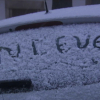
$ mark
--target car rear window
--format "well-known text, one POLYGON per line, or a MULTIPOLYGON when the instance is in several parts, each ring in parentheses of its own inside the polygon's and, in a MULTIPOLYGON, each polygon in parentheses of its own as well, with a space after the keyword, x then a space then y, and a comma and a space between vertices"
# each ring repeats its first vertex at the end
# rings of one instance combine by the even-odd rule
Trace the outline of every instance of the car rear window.
POLYGON ((30 79, 31 79, 35 89, 51 89, 61 87, 79 85, 86 85, 95 83, 100 81, 100 29, 100 23, 88 23, 86 24, 76 24, 66 25, 54 26, 39 28, 26 30, 22 30, 17 32, 13 32, 5 34, 0 34, 0 79, 8 79, 15 78, 13 79, 30 77, 30 79))

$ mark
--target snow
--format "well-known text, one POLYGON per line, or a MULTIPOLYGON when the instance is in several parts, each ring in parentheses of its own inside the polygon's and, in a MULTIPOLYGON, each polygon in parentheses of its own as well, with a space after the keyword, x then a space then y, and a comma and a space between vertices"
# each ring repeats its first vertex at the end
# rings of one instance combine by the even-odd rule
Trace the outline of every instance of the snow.
POLYGON ((100 43, 99 45, 100 37, 99 39, 100 33, 100 23, 92 23, 90 24, 77 24, 67 25, 55 26, 43 28, 24 30, 16 32, 11 32, 3 34, 0 35, 0 48, 1 52, 0 53, 1 57, 0 72, 0 80, 18 79, 23 78, 30 78, 32 81, 35 90, 47 90, 64 87, 76 86, 87 85, 96 83, 100 82, 100 43), (79 41, 74 37, 78 37, 81 43, 79 43, 79 41), (87 41, 87 45, 85 47, 86 41, 86 39, 89 43, 87 41), (12 51, 7 52, 8 49, 12 51), (58 48, 56 47, 59 46, 58 48))
MULTIPOLYGON (((12 32, 1 34, 0 35, 0 80, 21 79, 26 78, 30 78, 32 81, 33 86, 34 84, 34 89, 32 92, 26 93, 10 94, 6 94, 0 95, 0 100, 21 100, 34 100, 32 99, 39 100, 67 100, 99 100, 100 98, 100 88, 99 90, 100 84, 100 48, 100 23, 89 23, 85 24, 76 24, 56 26, 42 28, 25 30, 20 31, 16 32, 12 32), (42 90, 40 91, 34 91, 36 90, 42 90)), ((86 6, 69 8, 49 11, 49 13, 45 15, 45 12, 41 12, 33 14, 24 15, 19 17, 10 18, 5 20, 1 20, 0 23, 0 30, 5 29, 6 27, 31 23, 36 23, 45 21, 56 20, 71 19, 75 18, 74 20, 81 18, 100 18, 100 5, 95 5, 91 6, 86 6)))

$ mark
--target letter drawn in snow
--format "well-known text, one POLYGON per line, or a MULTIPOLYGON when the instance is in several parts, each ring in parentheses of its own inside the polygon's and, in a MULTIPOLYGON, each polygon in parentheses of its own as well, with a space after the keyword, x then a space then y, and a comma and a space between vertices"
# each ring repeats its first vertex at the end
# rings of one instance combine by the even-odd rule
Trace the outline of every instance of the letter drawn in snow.
MULTIPOLYGON (((2 49, 7 51, 10 56, 11 56, 11 53, 9 52, 13 51, 9 48, 5 47, 0 47, 0 52, 2 49)), ((1 54, 0 56, 0 65, 1 63, 1 54)))
POLYGON ((32 43, 33 51, 34 55, 38 55, 36 48, 34 41, 32 43))
POLYGON ((20 49, 19 43, 17 46, 17 52, 18 50, 17 55, 17 57, 19 57, 20 49))
POLYGON ((56 41, 57 50, 61 53, 63 53, 63 50, 65 50, 60 47, 64 45, 59 43, 60 39, 64 38, 66 36, 61 36, 63 37, 58 37, 56 41))
POLYGON ((100 36, 98 36, 94 39, 93 44, 93 46, 96 48, 100 48, 100 40, 100 36), (99 46, 97 45, 98 43, 99 45, 99 46), (98 39, 99 39, 99 40, 98 41, 98 39))
POLYGON ((10 56, 12 54, 9 52, 13 51, 9 48, 5 47, 0 47, 0 52, 2 49, 7 51, 10 56))
POLYGON ((11 57, 15 58, 13 57, 19 57, 20 49, 20 47, 18 43, 17 45, 17 54, 15 55, 11 54, 11 57))
POLYGON ((19 43, 17 46, 17 51, 18 51, 16 56, 13 56, 11 53, 12 49, 5 47, 0 47, 0 52, 2 49, 7 51, 10 56, 14 58, 15 57, 19 57, 20 49, 19 43))
POLYGON ((86 42, 82 47, 82 45, 80 41, 79 37, 75 36, 72 36, 77 40, 77 44, 78 48, 82 48, 80 49, 85 48, 88 46, 90 37, 89 34, 86 40, 86 42))

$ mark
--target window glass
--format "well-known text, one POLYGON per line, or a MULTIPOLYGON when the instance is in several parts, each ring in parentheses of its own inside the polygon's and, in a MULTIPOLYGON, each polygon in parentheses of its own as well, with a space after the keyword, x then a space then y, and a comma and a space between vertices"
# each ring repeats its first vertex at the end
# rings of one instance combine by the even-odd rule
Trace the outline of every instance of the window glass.
POLYGON ((31 13, 41 11, 37 9, 12 9, 12 16, 11 14, 12 17, 22 15, 31 13))
POLYGON ((52 8, 55 9, 61 8, 72 7, 72 0, 53 0, 53 3, 52 8))
POLYGON ((38 12, 39 11, 43 11, 45 9, 44 6, 44 1, 32 0, 7 0, 5 1, 6 11, 6 16, 7 18, 17 16, 26 14, 31 13, 38 12))
POLYGON ((91 5, 96 4, 100 4, 100 0, 86 0, 86 5, 91 5))
POLYGON ((91 0, 91 4, 100 4, 100 0, 91 0))

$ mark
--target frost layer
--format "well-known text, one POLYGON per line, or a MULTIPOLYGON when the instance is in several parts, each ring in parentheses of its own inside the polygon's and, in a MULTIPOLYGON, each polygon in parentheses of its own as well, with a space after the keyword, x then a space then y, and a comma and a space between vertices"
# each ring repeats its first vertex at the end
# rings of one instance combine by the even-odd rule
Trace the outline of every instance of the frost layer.
POLYGON ((32 29, 25 31, 23 30, 18 32, 14 32, 2 34, 0 34, 0 80, 26 78, 30 77, 34 85, 35 89, 51 89, 55 88, 62 87, 77 85, 85 85, 99 82, 100 80, 100 41, 100 37, 99 39, 100 33, 100 24, 96 23, 98 24, 84 24, 59 26, 45 27, 47 28, 32 29))

